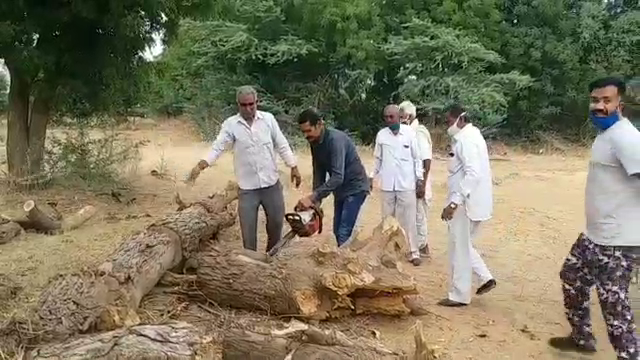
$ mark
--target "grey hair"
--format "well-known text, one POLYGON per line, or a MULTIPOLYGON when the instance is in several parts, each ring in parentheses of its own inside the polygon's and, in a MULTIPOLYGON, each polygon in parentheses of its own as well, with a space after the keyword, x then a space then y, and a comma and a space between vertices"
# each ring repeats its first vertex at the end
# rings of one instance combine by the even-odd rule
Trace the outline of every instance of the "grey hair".
POLYGON ((238 100, 240 96, 245 95, 253 95, 257 100, 257 92, 254 87, 253 87, 249 85, 244 85, 239 87, 238 87, 236 91, 236 100, 238 100))
POLYGON ((413 118, 415 118, 417 114, 416 113, 416 107, 412 102, 408 101, 403 101, 399 106, 400 110, 406 114, 410 115, 413 118))

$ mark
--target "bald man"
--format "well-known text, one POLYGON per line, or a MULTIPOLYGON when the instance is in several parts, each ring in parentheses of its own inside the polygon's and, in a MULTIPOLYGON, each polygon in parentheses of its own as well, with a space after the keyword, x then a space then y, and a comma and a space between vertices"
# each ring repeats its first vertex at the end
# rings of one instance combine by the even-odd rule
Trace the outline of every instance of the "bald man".
POLYGON ((417 236, 416 217, 416 189, 424 189, 422 160, 419 151, 416 133, 411 127, 400 122, 400 113, 398 105, 387 105, 383 111, 386 127, 380 130, 376 137, 374 153, 374 169, 371 175, 372 179, 377 178, 382 192, 382 217, 391 216, 396 218, 406 233, 409 243, 409 261, 415 266, 419 266, 421 262, 419 251, 419 241, 417 236))

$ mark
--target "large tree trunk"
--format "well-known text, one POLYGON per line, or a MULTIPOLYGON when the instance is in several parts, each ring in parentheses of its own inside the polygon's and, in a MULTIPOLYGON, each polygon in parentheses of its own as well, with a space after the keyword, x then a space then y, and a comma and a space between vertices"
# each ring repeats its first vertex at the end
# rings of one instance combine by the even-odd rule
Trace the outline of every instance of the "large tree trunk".
POLYGON ((411 313, 411 308, 405 304, 405 296, 417 294, 416 283, 412 276, 403 271, 406 237, 404 232, 393 218, 388 218, 375 228, 370 239, 356 240, 347 248, 336 249, 334 244, 322 243, 323 237, 295 239, 274 258, 260 258, 240 250, 232 250, 229 244, 221 242, 202 254, 198 262, 197 286, 206 297, 221 305, 282 315, 292 315, 318 320, 352 314, 373 313, 392 315, 405 315, 411 313))
POLYGON ((29 147, 28 151, 29 163, 29 175, 35 175, 40 174, 43 170, 43 165, 47 126, 51 117, 51 112, 53 92, 44 85, 40 92, 38 91, 31 107, 29 126, 29 147))
POLYGON ((182 322, 173 322, 162 325, 141 325, 126 329, 121 329, 99 334, 80 337, 63 343, 45 345, 38 349, 32 351, 26 359, 33 360, 54 360, 63 359, 86 360, 110 360, 114 359, 123 360, 153 360, 157 359, 188 360, 197 358, 206 359, 214 359, 215 349, 209 345, 212 339, 206 336, 192 325, 182 322))
POLYGON ((20 179, 28 174, 29 164, 28 160, 29 140, 29 116, 30 94, 31 90, 30 81, 18 71, 8 61, 6 64, 9 70, 11 79, 9 93, 7 133, 7 141, 6 145, 8 172, 11 177, 15 179, 20 179))
POLYGON ((31 79, 11 63, 7 61, 7 67, 10 71, 11 81, 9 92, 7 135, 7 158, 9 175, 14 179, 20 179, 41 173, 42 167, 47 127, 51 114, 52 102, 56 90, 47 88, 48 84, 41 82, 39 91, 36 92, 32 103, 31 98, 34 88, 31 79))
POLYGON ((142 297, 154 287, 165 271, 175 267, 198 252, 200 240, 210 238, 223 228, 234 224, 236 215, 234 206, 227 206, 237 198, 237 185, 230 183, 226 190, 204 200, 195 203, 183 210, 169 215, 151 225, 144 231, 125 240, 97 269, 78 274, 62 275, 52 280, 41 295, 38 313, 39 318, 43 323, 45 332, 50 336, 74 334, 97 330, 104 331, 139 323, 136 311, 142 297))

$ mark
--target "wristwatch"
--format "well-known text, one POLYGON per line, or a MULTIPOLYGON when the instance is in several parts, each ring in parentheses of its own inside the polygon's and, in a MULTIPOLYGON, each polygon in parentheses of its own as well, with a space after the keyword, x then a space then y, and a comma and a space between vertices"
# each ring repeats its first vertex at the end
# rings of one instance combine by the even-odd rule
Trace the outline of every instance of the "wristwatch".
POLYGON ((451 209, 456 210, 458 206, 458 204, 452 202, 448 205, 451 209))

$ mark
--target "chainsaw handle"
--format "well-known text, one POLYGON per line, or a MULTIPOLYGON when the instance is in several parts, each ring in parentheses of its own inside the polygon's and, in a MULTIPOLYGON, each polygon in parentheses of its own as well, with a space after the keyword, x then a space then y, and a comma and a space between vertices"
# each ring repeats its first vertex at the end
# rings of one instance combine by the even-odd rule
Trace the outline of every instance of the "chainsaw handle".
POLYGON ((300 215, 296 213, 288 213, 284 215, 287 222, 297 221, 301 221, 302 219, 300 215))

